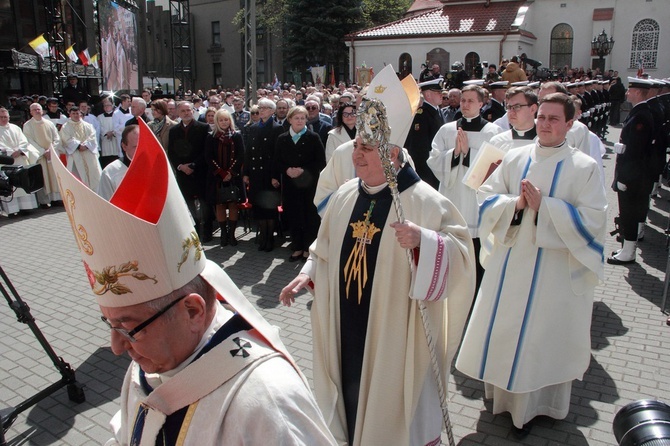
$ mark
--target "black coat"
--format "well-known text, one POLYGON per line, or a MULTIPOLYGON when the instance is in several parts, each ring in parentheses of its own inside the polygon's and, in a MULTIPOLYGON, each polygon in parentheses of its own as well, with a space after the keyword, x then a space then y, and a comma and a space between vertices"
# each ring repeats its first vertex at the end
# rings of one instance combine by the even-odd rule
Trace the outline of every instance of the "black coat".
POLYGON ((295 144, 289 131, 278 136, 276 143, 273 166, 273 178, 281 181, 285 196, 297 193, 311 195, 310 200, 313 200, 320 172, 326 166, 325 149, 318 135, 308 129, 295 144), (305 170, 300 177, 291 178, 286 175, 286 170, 290 167, 300 167, 305 170))
POLYGON ((614 185, 618 182, 623 183, 629 189, 644 187, 657 179, 657 175, 652 174, 650 170, 654 160, 652 143, 654 132, 654 122, 651 110, 647 103, 643 102, 634 106, 623 124, 620 140, 626 146, 625 153, 617 155, 614 179, 614 185))
POLYGON ((300 138, 297 143, 294 143, 290 132, 283 133, 277 138, 273 168, 273 177, 281 182, 282 188, 282 203, 285 217, 291 230, 292 244, 292 250, 306 250, 317 236, 320 220, 314 202, 314 197, 320 172, 326 166, 325 149, 318 134, 308 130, 300 138), (303 173, 295 178, 291 178, 286 174, 286 170, 291 167, 299 167, 303 169, 303 173))
POLYGON ((242 188, 241 173, 244 160, 244 143, 240 132, 235 132, 230 141, 230 145, 221 145, 218 137, 211 134, 207 135, 205 143, 205 151, 204 158, 207 169, 206 180, 206 191, 205 196, 208 204, 219 204, 217 198, 217 192, 220 186, 224 184, 222 176, 217 172, 219 168, 223 173, 230 172, 232 176, 231 180, 225 183, 242 188))
POLYGON ((182 123, 180 123, 171 128, 169 132, 169 141, 167 151, 169 161, 175 171, 176 179, 184 198, 188 201, 196 197, 200 197, 204 198, 206 166, 204 159, 205 140, 210 129, 209 125, 194 120, 188 125, 188 132, 182 123), (186 164, 195 170, 192 174, 188 175, 181 171, 177 171, 177 167, 181 164, 186 164))
POLYGON ((439 181, 428 166, 427 162, 432 146, 432 142, 435 135, 444 123, 443 117, 441 111, 429 104, 425 103, 417 110, 407 137, 404 146, 408 151, 413 160, 416 172, 422 180, 428 183, 437 190, 439 185, 439 181))
POLYGON ((261 127, 260 122, 247 127, 244 156, 243 175, 249 177, 249 197, 255 217, 262 219, 272 219, 276 217, 276 208, 280 202, 279 190, 275 189, 271 184, 272 174, 272 166, 276 141, 279 134, 283 133, 283 128, 271 118, 261 127))

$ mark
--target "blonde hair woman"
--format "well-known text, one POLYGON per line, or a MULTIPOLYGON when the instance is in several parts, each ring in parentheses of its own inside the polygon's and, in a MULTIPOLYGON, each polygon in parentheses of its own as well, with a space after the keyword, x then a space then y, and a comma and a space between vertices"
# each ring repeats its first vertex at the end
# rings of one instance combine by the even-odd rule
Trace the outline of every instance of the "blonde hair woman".
POLYGON ((238 204, 242 199, 243 195, 241 178, 240 174, 244 156, 244 144, 241 134, 236 130, 233 118, 228 110, 220 109, 213 116, 213 132, 208 134, 205 143, 205 161, 207 166, 206 187, 206 199, 208 204, 215 207, 215 214, 221 230, 220 246, 237 245, 235 235, 238 219, 238 204))

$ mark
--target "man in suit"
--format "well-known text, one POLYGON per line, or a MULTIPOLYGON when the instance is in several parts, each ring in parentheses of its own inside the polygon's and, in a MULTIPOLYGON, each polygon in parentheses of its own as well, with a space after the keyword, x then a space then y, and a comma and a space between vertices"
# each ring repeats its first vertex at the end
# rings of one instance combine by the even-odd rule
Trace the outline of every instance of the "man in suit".
POLYGON ((276 106, 274 120, 281 126, 287 132, 290 126, 287 117, 290 107, 289 102, 285 99, 280 99, 276 102, 276 106))
POLYGON ((419 84, 422 93, 423 103, 417 111, 415 115, 406 140, 404 146, 408 151, 412 158, 415 164, 416 171, 420 178, 432 186, 433 188, 438 189, 439 181, 433 173, 426 163, 430 152, 433 138, 440 128, 445 122, 441 111, 439 107, 442 99, 443 78, 429 80, 419 84))
POLYGON ((180 101, 177 106, 177 112, 181 120, 179 124, 170 129, 167 153, 170 162, 175 171, 177 182, 184 198, 195 221, 199 237, 202 242, 209 242, 212 238, 212 213, 210 208, 206 205, 204 200, 206 167, 204 159, 204 150, 205 140, 210 127, 206 124, 193 119, 193 104, 187 101, 180 101))

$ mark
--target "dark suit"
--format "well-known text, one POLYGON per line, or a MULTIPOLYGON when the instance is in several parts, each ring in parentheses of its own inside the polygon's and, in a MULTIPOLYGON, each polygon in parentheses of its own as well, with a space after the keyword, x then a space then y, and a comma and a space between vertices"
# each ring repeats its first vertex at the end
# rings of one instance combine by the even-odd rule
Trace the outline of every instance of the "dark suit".
POLYGON ((319 119, 315 119, 307 122, 307 128, 313 132, 318 134, 325 148, 325 146, 328 136, 328 132, 332 129, 332 125, 329 124, 324 120, 319 117, 319 119))
POLYGON ((649 197, 653 183, 658 178, 650 171, 654 161, 652 141, 654 136, 654 121, 650 107, 645 101, 634 106, 623 124, 620 140, 626 147, 624 153, 617 155, 613 185, 613 189, 618 192, 620 225, 624 240, 636 241, 638 234, 638 223, 644 222, 649 203, 649 197), (616 183, 624 184, 626 191, 621 190, 616 183))
POLYGON ((489 122, 493 122, 505 115, 506 111, 503 105, 495 99, 491 99, 489 103, 490 107, 486 111, 482 112, 482 117, 489 122))
POLYGON ((185 200, 195 220, 201 241, 210 241, 212 231, 212 215, 211 211, 204 201, 206 176, 207 167, 205 163, 205 141, 210 128, 209 125, 193 120, 186 128, 181 122, 169 130, 169 141, 167 151, 168 158, 175 172, 176 179, 185 200), (192 174, 188 175, 182 171, 178 171, 177 166, 185 164, 195 170, 192 174), (196 202, 197 198, 202 199, 201 206, 201 213, 196 212, 196 202))
POLYGON ((440 110, 425 102, 424 102, 415 115, 410 129, 404 145, 412 158, 415 166, 415 170, 421 179, 429 184, 437 190, 439 185, 439 181, 427 165, 427 160, 431 151, 433 138, 437 132, 444 123, 443 116, 440 110))

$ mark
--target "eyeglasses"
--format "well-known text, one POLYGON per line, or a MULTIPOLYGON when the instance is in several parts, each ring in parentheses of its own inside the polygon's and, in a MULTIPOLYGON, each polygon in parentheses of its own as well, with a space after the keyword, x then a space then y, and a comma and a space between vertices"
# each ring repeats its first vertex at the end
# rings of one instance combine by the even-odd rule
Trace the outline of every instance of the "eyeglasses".
POLYGON ((259 115, 259 112, 257 111, 253 111, 255 112, 250 112, 251 115, 259 115))
POLYGON ((354 112, 348 113, 350 112, 343 112, 342 115, 344 118, 355 117, 356 117, 356 113, 354 112))
POLYGON ((153 322, 175 305, 189 295, 185 295, 175 300, 159 311, 148 319, 138 325, 133 329, 129 331, 125 329, 117 327, 113 327, 109 321, 105 316, 101 316, 101 319, 110 329, 115 331, 120 334, 132 343, 136 342, 136 338, 134 336, 153 322))
POLYGON ((523 107, 528 107, 531 105, 525 104, 517 104, 513 105, 509 105, 504 108, 508 111, 512 111, 517 112, 523 107))
POLYGON ((306 110, 313 111, 313 110, 317 110, 320 108, 317 106, 305 106, 306 110))

